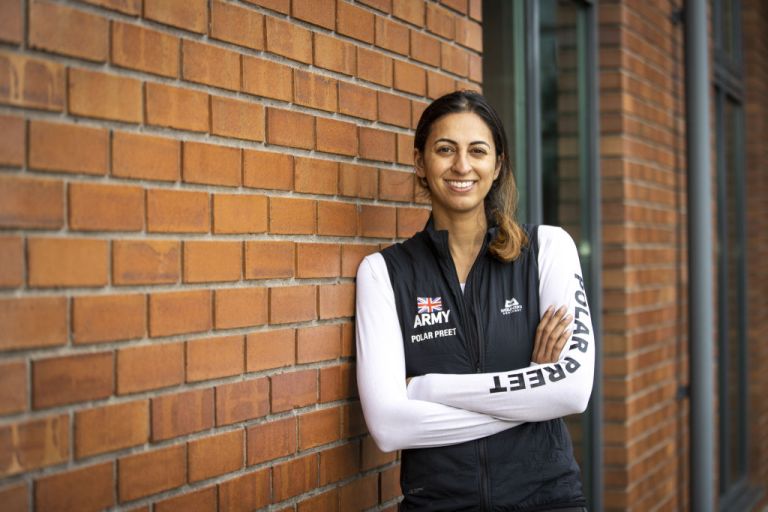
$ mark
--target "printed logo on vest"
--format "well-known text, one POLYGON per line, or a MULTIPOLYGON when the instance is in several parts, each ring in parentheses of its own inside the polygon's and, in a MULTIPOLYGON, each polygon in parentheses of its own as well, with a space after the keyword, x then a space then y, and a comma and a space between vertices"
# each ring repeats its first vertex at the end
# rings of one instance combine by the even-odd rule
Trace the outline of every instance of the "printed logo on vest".
POLYGON ((503 315, 507 315, 521 311, 523 307, 514 297, 505 301, 504 307, 499 310, 503 315))
MULTIPOLYGON (((417 297, 417 314, 415 315, 413 329, 426 326, 434 326, 450 322, 449 321, 451 310, 449 309, 443 310, 443 303, 441 297, 417 297)), ((443 328, 415 334, 411 336, 411 343, 418 343, 427 340, 432 340, 456 335, 456 327, 452 328, 443 328)))

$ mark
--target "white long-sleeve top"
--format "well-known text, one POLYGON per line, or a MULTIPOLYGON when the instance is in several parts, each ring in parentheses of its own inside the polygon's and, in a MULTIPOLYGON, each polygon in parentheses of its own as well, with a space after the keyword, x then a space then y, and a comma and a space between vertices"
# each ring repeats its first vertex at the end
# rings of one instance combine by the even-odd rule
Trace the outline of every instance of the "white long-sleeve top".
POLYGON ((383 256, 378 253, 367 256, 360 264, 357 275, 356 322, 357 336, 357 383, 366 423, 374 440, 382 451, 451 445, 489 436, 525 422, 547 420, 581 412, 585 409, 591 393, 594 368, 594 337, 576 248, 570 236, 559 227, 538 226, 539 305, 542 316, 548 307, 565 305, 574 319, 571 337, 564 348, 557 363, 539 365, 497 373, 449 374, 430 374, 414 377, 406 387, 405 360, 402 335, 392 286, 383 256))

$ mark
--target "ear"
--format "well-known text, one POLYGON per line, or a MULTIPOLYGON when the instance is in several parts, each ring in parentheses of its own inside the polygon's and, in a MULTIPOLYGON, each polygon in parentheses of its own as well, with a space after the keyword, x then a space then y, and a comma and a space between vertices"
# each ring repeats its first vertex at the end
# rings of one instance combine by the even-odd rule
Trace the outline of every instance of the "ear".
POLYGON ((499 177, 503 160, 503 155, 499 155, 497 158, 494 173, 494 178, 493 176, 494 181, 499 177))
POLYGON ((424 162, 423 155, 418 149, 414 148, 414 157, 413 155, 415 172, 417 176, 423 178, 425 177, 424 162))

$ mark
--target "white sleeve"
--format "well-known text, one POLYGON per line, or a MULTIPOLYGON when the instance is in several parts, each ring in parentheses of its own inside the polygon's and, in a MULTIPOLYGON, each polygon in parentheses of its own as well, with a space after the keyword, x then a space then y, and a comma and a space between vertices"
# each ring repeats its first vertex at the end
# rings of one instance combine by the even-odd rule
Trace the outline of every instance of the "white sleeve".
POLYGON ((405 360, 402 335, 396 309, 394 294, 385 262, 381 254, 368 255, 361 263, 357 275, 356 319, 357 341, 357 383, 364 416, 369 430, 378 447, 385 452, 401 449, 443 446, 464 442, 488 436, 521 424, 494 418, 484 414, 421 400, 408 398, 406 388, 405 360))
POLYGON ((539 231, 539 305, 542 316, 549 305, 566 305, 569 313, 573 316, 573 332, 556 363, 535 365, 507 372, 459 375, 449 374, 429 374, 413 378, 407 388, 409 398, 429 401, 482 413, 506 420, 526 422, 543 421, 585 411, 591 393, 594 369, 594 338, 578 255, 573 240, 563 229, 550 226, 540 226, 539 231))

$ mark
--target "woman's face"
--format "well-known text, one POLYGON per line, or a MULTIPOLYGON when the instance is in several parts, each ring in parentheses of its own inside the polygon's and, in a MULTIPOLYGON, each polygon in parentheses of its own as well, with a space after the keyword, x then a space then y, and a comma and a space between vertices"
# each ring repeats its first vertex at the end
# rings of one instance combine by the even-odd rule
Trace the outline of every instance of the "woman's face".
POLYGON ((433 214, 479 213, 484 211, 484 200, 499 173, 501 162, 496 156, 496 150, 491 131, 484 121, 477 114, 464 112, 445 115, 433 123, 422 154, 417 149, 415 153, 416 174, 427 181, 431 196, 433 214))

